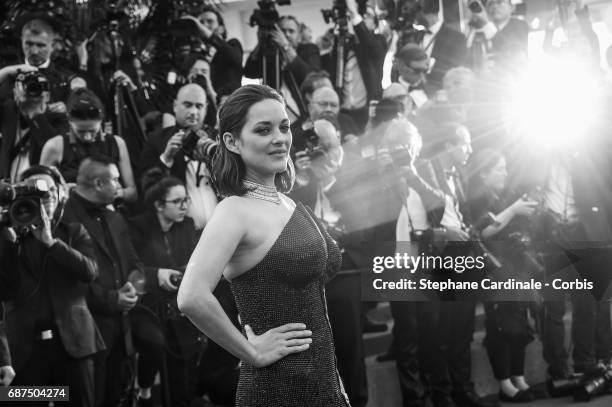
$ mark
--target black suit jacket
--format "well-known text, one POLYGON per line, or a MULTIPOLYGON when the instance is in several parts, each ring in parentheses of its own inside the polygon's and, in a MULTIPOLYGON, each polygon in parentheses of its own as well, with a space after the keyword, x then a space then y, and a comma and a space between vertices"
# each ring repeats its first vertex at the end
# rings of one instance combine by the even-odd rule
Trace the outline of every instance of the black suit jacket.
MULTIPOLYGON (((282 79, 291 92, 291 95, 298 105, 300 112, 296 112, 301 117, 307 113, 307 108, 299 90, 302 83, 309 72, 318 69, 319 61, 319 54, 318 47, 313 44, 300 44, 296 50, 297 55, 291 62, 284 65, 281 72, 282 79)), ((262 61, 262 51, 259 44, 249 56, 244 67, 244 76, 255 79, 263 78, 262 61)), ((273 64, 273 58, 269 58, 268 63, 268 72, 270 72, 270 84, 275 83, 273 64)))
POLYGON ((118 291, 127 281, 129 273, 133 270, 142 271, 142 265, 131 243, 127 225, 122 215, 113 211, 106 211, 104 215, 109 228, 117 258, 113 257, 113 250, 107 246, 102 227, 98 220, 90 216, 80 200, 75 196, 76 192, 74 190, 67 202, 64 214, 65 219, 82 223, 91 236, 99 269, 99 275, 89 286, 87 303, 106 342, 111 343, 116 329, 119 329, 117 324, 124 315, 122 310, 118 304, 118 291))
MULTIPOLYGON (((345 48, 344 60, 346 61, 347 54, 350 47, 354 50, 359 68, 366 88, 368 101, 380 99, 382 92, 381 80, 382 82, 384 60, 387 52, 387 46, 384 37, 378 35, 367 29, 363 21, 354 27, 355 35, 351 40, 349 46, 345 48)), ((322 66, 330 75, 334 86, 336 82, 337 66, 337 41, 331 52, 321 57, 322 66)), ((341 90, 338 90, 340 95, 342 94, 341 90)))
POLYGON ((74 359, 87 357, 104 349, 104 343, 86 303, 88 285, 98 276, 98 271, 92 239, 83 226, 77 223, 60 223, 56 230, 55 235, 58 240, 51 248, 42 250, 44 267, 43 271, 30 269, 31 256, 38 255, 39 251, 31 252, 36 245, 43 245, 30 235, 24 239, 32 239, 20 249, 18 245, 4 240, 0 244, 0 262, 5 265, 0 273, 0 297, 5 301, 5 314, 6 334, 10 347, 13 364, 16 370, 28 361, 37 332, 35 322, 47 310, 41 310, 39 300, 42 290, 47 293, 54 321, 65 349, 74 359))
POLYGON ((215 33, 208 41, 216 48, 216 52, 211 62, 211 80, 214 90, 218 91, 221 86, 232 83, 240 84, 243 72, 242 62, 243 58, 243 51, 241 43, 236 39, 231 39, 227 42, 217 35, 215 33))
POLYGON ((496 54, 506 55, 520 52, 527 53, 528 41, 529 28, 526 22, 517 18, 512 17, 503 29, 497 32, 491 41, 492 51, 496 54))
MULTIPOLYGON (((68 132, 68 122, 65 114, 46 112, 31 119, 27 119, 30 129, 26 137, 29 139, 29 157, 31 165, 38 164, 43 147, 47 140, 58 135, 68 132)), ((0 132, 3 136, 0 140, 0 178, 6 178, 10 176, 10 169, 13 156, 16 152, 14 146, 17 133, 18 124, 20 119, 20 112, 13 99, 8 99, 2 104, 0 112, 0 132)))
MULTIPOLYGON (((181 353, 184 358, 189 357, 200 349, 200 332, 188 319, 180 315, 176 301, 176 292, 166 291, 159 287, 157 275, 159 268, 166 268, 184 271, 198 240, 199 235, 191 218, 186 217, 183 222, 173 224, 169 231, 164 235, 156 215, 148 210, 143 214, 130 219, 129 224, 131 239, 138 254, 143 261, 146 280, 146 293, 131 313, 132 320, 137 321, 135 326, 139 325, 138 321, 151 319, 151 311, 167 318, 168 323, 162 325, 160 329, 171 332, 172 343, 181 353), (171 255, 168 254, 164 240, 166 236, 171 244, 171 255)), ((159 321, 153 322, 159 324, 159 321)))
POLYGON ((431 54, 431 58, 435 58, 435 62, 431 71, 427 78, 428 91, 431 92, 442 88, 442 82, 444 74, 451 68, 464 65, 466 61, 467 53, 466 39, 463 34, 451 28, 443 23, 435 38, 431 54))
POLYGON ((160 156, 165 150, 168 140, 180 129, 176 126, 171 126, 157 131, 150 136, 144 147, 140 157, 139 164, 141 170, 141 174, 145 174, 147 170, 157 167, 185 182, 186 175, 186 165, 185 156, 183 152, 179 150, 175 155, 173 165, 170 169, 160 160, 160 156))
POLYGON ((166 291, 160 291, 157 278, 157 272, 159 268, 167 268, 184 271, 198 240, 199 236, 193 221, 190 217, 185 217, 183 222, 173 224, 167 234, 172 243, 172 258, 167 253, 162 230, 157 217, 153 212, 147 212, 128 220, 131 240, 137 253, 143 262, 147 286, 146 287, 147 292, 166 293, 166 291))

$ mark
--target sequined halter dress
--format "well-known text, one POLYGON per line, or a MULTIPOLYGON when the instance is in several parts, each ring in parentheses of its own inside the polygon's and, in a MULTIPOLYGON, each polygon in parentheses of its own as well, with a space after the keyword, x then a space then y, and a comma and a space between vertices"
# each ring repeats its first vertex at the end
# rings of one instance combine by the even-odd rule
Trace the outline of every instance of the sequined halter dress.
POLYGON ((257 336, 273 328, 289 323, 302 322, 312 333, 312 342, 308 350, 290 355, 264 368, 257 368, 246 363, 242 363, 236 398, 236 407, 345 407, 349 406, 337 371, 332 334, 327 313, 324 285, 333 272, 339 269, 341 259, 338 247, 322 228, 317 225, 305 207, 298 203, 288 222, 267 254, 255 267, 230 282, 236 301, 243 326, 249 324, 257 336))

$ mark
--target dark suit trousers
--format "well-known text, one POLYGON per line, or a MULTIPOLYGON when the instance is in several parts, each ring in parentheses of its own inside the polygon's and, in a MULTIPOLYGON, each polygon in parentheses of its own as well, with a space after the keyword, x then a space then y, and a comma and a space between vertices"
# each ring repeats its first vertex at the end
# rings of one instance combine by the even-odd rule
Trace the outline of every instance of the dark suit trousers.
POLYGON ((426 302, 418 303, 419 317, 419 357, 424 378, 430 388, 433 400, 450 396, 452 392, 460 393, 474 390, 471 380, 471 344, 473 337, 475 318, 475 303, 467 301, 447 301, 431 300, 426 302))
POLYGON ((337 275, 326 285, 326 294, 329 318, 333 334, 338 370, 344 385, 352 407, 364 407, 368 399, 368 390, 364 356, 364 350, 362 334, 361 301, 361 282, 359 273, 337 275))
POLYGON ((164 332, 158 321, 151 315, 141 312, 132 314, 132 331, 134 336, 136 348, 139 354, 138 359, 138 382, 140 387, 149 388, 153 386, 156 373, 161 373, 163 387, 168 389, 172 407, 188 406, 191 401, 195 396, 196 371, 199 353, 196 353, 188 358, 182 358, 177 349, 168 349, 168 340, 173 343, 171 332, 164 332), (167 334, 171 338, 166 338, 167 334))
MULTIPOLYGON (((106 350, 97 355, 94 360, 95 379, 96 391, 96 406, 112 407, 116 407, 123 394, 127 382, 130 378, 130 360, 126 354, 124 332, 122 328, 121 317, 116 317, 114 323, 113 335, 110 340, 106 342, 106 350)), ((108 339, 107 335, 104 340, 108 339)))
MULTIPOLYGON (((612 355, 612 331, 610 319, 610 303, 606 301, 596 301, 593 295, 588 291, 571 290, 570 294, 572 306, 572 323, 571 334, 573 345, 573 355, 574 371, 583 372, 595 366, 598 359, 609 359, 612 355)), ((544 357, 549 366, 548 370, 551 375, 558 375, 567 371, 567 362, 568 354, 565 347, 565 329, 563 319, 566 309, 565 296, 566 292, 556 290, 550 295, 545 295, 542 337, 544 357)), ((590 252, 573 265, 577 269, 578 275, 589 275, 589 270, 609 266, 611 261, 609 250, 602 250, 590 252)), ((548 256, 545 265, 549 275, 561 269, 560 264, 567 264, 567 257, 563 254, 548 256)), ((582 241, 586 240, 583 230, 577 229, 574 235, 568 237, 574 241, 582 241)))
MULTIPOLYGON (((22 368, 16 371, 16 376, 12 386, 69 386, 70 402, 55 402, 55 406, 93 407, 95 398, 93 363, 92 358, 76 359, 69 355, 64 348, 56 331, 55 337, 49 340, 35 340, 32 351, 29 359, 22 368)), ((48 402, 18 402, 18 406, 47 406, 48 402)), ((10 403, 0 403, 8 406, 10 403)))
POLYGON ((418 344, 419 332, 417 314, 417 303, 408 301, 391 301, 390 305, 394 323, 392 334, 393 339, 389 350, 396 356, 396 363, 404 407, 413 407, 424 405, 426 394, 421 378, 418 356, 418 344))

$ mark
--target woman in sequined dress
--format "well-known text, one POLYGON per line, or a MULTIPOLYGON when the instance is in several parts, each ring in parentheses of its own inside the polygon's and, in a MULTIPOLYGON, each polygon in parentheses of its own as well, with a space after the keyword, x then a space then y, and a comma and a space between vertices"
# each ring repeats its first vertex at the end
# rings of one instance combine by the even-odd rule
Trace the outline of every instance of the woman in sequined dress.
POLYGON ((219 111, 221 142, 214 160, 213 171, 218 190, 226 197, 216 208, 191 258, 178 294, 179 307, 206 335, 242 360, 236 403, 240 407, 349 406, 336 366, 331 329, 327 315, 324 285, 328 278, 339 268, 341 259, 338 247, 305 207, 283 195, 291 189, 294 177, 294 168, 289 156, 292 139, 289 122, 282 97, 270 87, 259 85, 247 85, 234 92, 219 111), (234 327, 211 292, 223 276, 229 280, 237 303, 244 335, 234 327))

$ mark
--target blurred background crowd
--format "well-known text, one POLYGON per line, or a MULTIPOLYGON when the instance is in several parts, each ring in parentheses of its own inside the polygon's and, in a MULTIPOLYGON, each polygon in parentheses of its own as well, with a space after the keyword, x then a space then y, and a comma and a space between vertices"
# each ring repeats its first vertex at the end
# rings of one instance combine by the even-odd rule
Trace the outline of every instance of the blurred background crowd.
MULTIPOLYGON (((220 197, 211 170, 218 141, 217 113, 230 93, 246 83, 265 83, 282 93, 291 124, 296 181, 291 197, 310 206, 343 250, 342 272, 326 287, 339 371, 353 406, 366 406, 368 397, 362 334, 388 329, 367 315, 377 302, 362 302, 360 273, 370 268, 373 254, 385 252, 388 242, 411 242, 418 252, 444 255, 489 254, 496 260, 486 266, 497 278, 547 278, 567 266, 567 257, 549 249, 551 244, 591 250, 566 276, 594 280, 595 290, 546 293, 485 301, 487 350, 502 401, 527 402, 546 396, 573 393, 581 400, 612 389, 612 332, 610 326, 612 211, 611 117, 612 99, 612 5, 598 0, 291 0, 231 1, 179 0, 11 0, 0 3, 0 229, 0 298, 4 303, 4 320, 0 329, 0 378, 4 385, 71 385, 72 406, 150 405, 181 406, 205 401, 233 406, 240 361, 205 337, 177 310, 176 293, 189 257, 220 197), (525 348, 536 334, 542 339, 550 384, 549 394, 533 391, 524 379, 525 348), (571 352, 565 346, 563 316, 572 311, 571 352), (564 393, 557 388, 574 377, 574 387, 564 393), (594 376, 600 384, 583 390, 594 376), (151 391, 160 382, 160 395, 151 391)), ((475 393, 470 377, 470 346, 474 330, 475 301, 452 302, 439 297, 425 302, 392 302, 393 344, 381 360, 396 360, 404 406, 483 406, 492 404, 475 393)), ((228 283, 223 280, 215 293, 237 327, 239 318, 228 283)))

